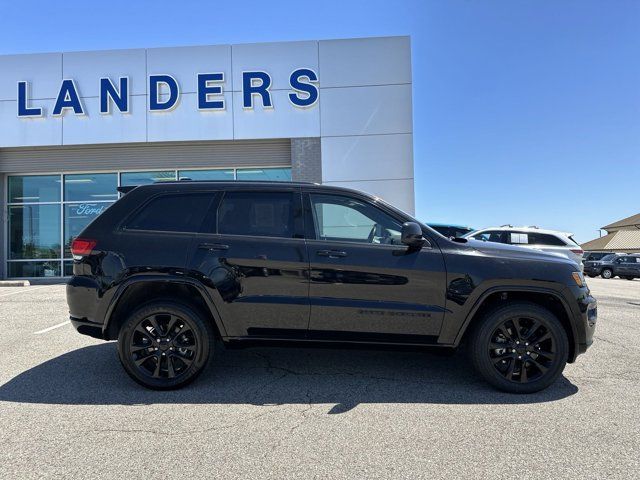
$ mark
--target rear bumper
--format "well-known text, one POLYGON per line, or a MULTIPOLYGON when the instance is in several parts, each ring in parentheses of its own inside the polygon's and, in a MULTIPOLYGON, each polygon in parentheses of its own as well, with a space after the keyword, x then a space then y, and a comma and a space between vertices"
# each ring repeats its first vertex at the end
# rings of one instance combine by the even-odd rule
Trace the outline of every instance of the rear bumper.
POLYGON ((102 325, 88 321, 85 319, 79 319, 72 316, 70 318, 71 323, 76 330, 81 334, 100 339, 104 339, 102 325))

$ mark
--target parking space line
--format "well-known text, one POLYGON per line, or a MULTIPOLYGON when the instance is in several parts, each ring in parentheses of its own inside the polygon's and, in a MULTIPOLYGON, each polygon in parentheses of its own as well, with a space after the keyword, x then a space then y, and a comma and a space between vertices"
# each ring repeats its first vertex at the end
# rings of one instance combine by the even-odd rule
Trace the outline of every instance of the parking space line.
POLYGON ((20 290, 8 293, 2 294, 0 294, 0 298, 3 297, 14 295, 21 293, 25 293, 30 292, 41 289, 51 287, 57 285, 43 285, 45 286, 41 286, 19 287, 10 287, 13 288, 20 288, 20 290))
POLYGON ((70 324, 70 321, 68 320, 66 321, 61 323, 44 329, 33 333, 36 334, 36 335, 45 333, 55 329, 59 328, 68 324, 70 324))

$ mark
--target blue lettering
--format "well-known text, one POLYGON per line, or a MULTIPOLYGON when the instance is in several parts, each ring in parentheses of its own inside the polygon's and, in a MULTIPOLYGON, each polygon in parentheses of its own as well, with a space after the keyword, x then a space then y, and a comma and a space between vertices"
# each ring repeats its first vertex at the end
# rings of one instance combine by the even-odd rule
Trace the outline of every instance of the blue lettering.
POLYGON ((177 81, 169 75, 151 75, 149 78, 149 111, 167 111, 175 108, 179 99, 179 87, 177 81), (166 85, 169 89, 169 99, 163 102, 159 98, 161 84, 166 85))
POLYGON ((84 115, 84 111, 80 99, 79 95, 73 80, 65 79, 62 82, 54 107, 52 114, 54 116, 58 116, 62 115, 64 110, 69 108, 73 110, 74 114, 79 115, 84 115))
POLYGON ((249 109, 253 108, 253 95, 260 95, 262 99, 263 107, 268 108, 273 107, 269 90, 271 83, 271 77, 265 72, 256 71, 252 72, 243 72, 243 108, 249 109), (255 84, 256 79, 259 83, 255 84))
POLYGON ((22 118, 29 117, 38 117, 42 116, 43 112, 42 108, 38 107, 28 107, 28 96, 29 84, 24 81, 18 82, 17 116, 22 118))
POLYGON ((212 83, 217 83, 224 82, 224 73, 207 73, 203 74, 198 74, 198 110, 224 110, 225 108, 224 99, 218 100, 209 100, 209 96, 214 95, 221 95, 223 91, 222 85, 209 85, 212 83))
POLYGON ((111 99, 120 112, 128 113, 129 98, 128 93, 129 80, 126 76, 119 78, 119 92, 109 78, 100 78, 100 114, 110 114, 110 101, 111 99))
POLYGON ((289 98, 292 104, 297 107, 309 107, 313 105, 317 102, 319 93, 317 86, 311 82, 318 82, 318 78, 315 72, 310 69, 302 68, 294 71, 290 77, 290 85, 296 91, 289 94, 289 98), (302 81, 302 79, 306 79, 306 81, 302 81))

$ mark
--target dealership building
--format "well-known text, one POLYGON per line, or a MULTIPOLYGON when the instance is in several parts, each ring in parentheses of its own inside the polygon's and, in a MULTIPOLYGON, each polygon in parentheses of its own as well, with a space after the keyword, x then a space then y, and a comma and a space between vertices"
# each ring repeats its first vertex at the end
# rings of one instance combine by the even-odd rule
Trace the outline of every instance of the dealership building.
POLYGON ((405 36, 356 39, 12 55, 0 56, 0 192, 3 229, 0 233, 0 278, 63 277, 71 272, 70 240, 119 196, 116 187, 179 179, 307 181, 355 188, 374 194, 411 213, 414 209, 412 126, 412 84, 410 38, 405 36))

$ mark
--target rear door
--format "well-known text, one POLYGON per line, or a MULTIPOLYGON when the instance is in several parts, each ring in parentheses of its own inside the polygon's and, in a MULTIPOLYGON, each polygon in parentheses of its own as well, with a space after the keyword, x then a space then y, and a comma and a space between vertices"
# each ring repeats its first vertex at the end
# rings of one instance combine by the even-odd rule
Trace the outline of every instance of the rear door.
POLYGON ((366 199, 339 194, 310 192, 304 195, 307 242, 310 260, 310 291, 311 314, 308 337, 317 339, 428 343, 437 341, 443 318, 445 305, 445 268, 442 254, 435 243, 428 244, 420 251, 410 251, 400 243, 401 220, 366 199))
POLYGON ((309 319, 308 282, 308 257, 305 245, 300 188, 284 185, 276 188, 246 189, 241 188, 226 190, 209 214, 194 243, 189 267, 202 278, 216 304, 228 336, 236 337, 285 338, 305 338, 309 319))

